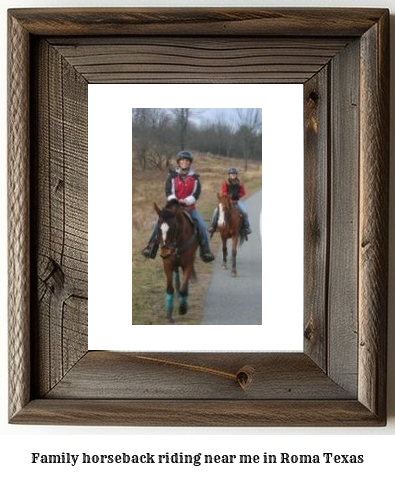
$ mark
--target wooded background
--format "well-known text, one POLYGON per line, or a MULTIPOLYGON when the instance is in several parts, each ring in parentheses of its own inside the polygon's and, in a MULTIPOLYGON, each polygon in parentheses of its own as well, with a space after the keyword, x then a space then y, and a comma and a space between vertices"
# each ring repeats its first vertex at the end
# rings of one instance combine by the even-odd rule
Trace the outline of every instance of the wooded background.
POLYGON ((142 170, 151 169, 163 170, 168 168, 176 150, 193 149, 211 155, 239 158, 244 159, 244 171, 248 169, 249 161, 262 161, 262 110, 258 108, 231 108, 218 110, 210 109, 186 108, 133 108, 133 161, 138 163, 142 170))

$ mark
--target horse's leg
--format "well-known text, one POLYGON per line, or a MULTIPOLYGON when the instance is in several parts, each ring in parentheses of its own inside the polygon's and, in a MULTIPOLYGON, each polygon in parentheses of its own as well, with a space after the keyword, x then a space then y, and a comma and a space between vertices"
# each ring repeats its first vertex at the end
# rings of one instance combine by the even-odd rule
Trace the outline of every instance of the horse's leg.
POLYGON ((227 239, 224 237, 222 237, 222 244, 223 262, 222 267, 223 269, 227 269, 227 243, 226 245, 227 239))
POLYGON ((179 313, 180 315, 184 315, 187 313, 188 309, 188 283, 186 283, 180 290, 180 294, 179 298, 180 302, 179 307, 179 313))
POLYGON ((188 302, 189 284, 190 276, 191 278, 193 268, 192 265, 189 265, 184 269, 183 274, 183 282, 179 292, 179 298, 180 302, 179 309, 179 313, 180 315, 184 315, 187 313, 188 309, 188 302))
POLYGON ((237 274, 236 265, 237 247, 238 242, 237 235, 236 235, 232 237, 232 267, 231 274, 234 278, 237 274))
POLYGON ((174 322, 172 315, 174 302, 174 298, 173 275, 173 268, 169 268, 165 270, 165 272, 167 281, 166 294, 166 322, 170 324, 174 323, 174 322))
POLYGON ((174 271, 174 286, 177 293, 179 296, 180 290, 180 274, 178 266, 174 271))

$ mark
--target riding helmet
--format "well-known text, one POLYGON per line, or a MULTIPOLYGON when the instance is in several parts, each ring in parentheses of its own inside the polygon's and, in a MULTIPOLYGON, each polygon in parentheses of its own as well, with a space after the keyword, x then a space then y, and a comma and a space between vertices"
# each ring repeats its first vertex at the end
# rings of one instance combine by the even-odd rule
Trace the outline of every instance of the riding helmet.
POLYGON ((177 162, 182 159, 186 159, 190 161, 192 164, 193 159, 193 155, 190 151, 186 150, 181 150, 177 155, 177 162))
POLYGON ((231 167, 228 172, 228 174, 235 174, 237 175, 238 173, 237 169, 235 167, 231 167))

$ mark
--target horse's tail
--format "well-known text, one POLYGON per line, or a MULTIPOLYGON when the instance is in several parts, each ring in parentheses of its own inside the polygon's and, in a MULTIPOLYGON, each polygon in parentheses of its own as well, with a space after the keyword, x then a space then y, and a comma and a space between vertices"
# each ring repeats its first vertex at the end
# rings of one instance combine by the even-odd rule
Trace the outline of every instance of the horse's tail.
POLYGON ((241 224, 238 235, 239 236, 238 239, 239 247, 241 247, 243 245, 244 241, 248 241, 247 234, 244 226, 241 224))
POLYGON ((239 246, 242 246, 245 241, 246 239, 247 241, 247 236, 244 227, 240 227, 240 228, 238 232, 238 242, 239 246))
POLYGON ((196 282, 198 279, 195 267, 194 265, 192 266, 191 281, 196 282))

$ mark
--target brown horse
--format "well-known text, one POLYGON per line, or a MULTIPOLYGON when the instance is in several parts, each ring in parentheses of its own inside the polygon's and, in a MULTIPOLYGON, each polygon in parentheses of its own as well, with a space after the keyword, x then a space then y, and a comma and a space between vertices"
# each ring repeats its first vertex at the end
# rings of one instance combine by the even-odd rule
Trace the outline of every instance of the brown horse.
POLYGON ((227 196, 223 196, 217 193, 218 201, 219 217, 217 222, 217 226, 221 236, 222 242, 223 262, 222 267, 227 270, 227 258, 228 254, 227 245, 227 240, 232 239, 232 266, 231 273, 234 278, 237 274, 236 264, 237 250, 238 245, 242 245, 246 237, 245 231, 243 227, 243 217, 235 202, 227 196))
POLYGON ((163 261, 164 272, 166 277, 166 323, 174 323, 173 315, 174 297, 174 291, 178 291, 179 301, 179 314, 182 315, 186 314, 188 309, 188 297, 189 281, 195 277, 194 261, 198 244, 197 234, 195 225, 192 219, 181 204, 175 199, 168 202, 164 208, 160 209, 155 202, 154 207, 159 217, 157 227, 158 233, 158 242, 160 246, 160 255, 163 261), (182 271, 182 282, 180 279, 180 267, 182 271))

